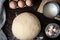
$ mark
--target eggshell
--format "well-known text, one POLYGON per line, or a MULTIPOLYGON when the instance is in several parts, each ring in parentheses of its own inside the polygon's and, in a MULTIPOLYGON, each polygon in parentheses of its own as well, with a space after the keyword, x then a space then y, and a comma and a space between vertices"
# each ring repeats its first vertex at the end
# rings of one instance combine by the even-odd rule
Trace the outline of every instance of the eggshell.
POLYGON ((23 1, 18 1, 18 5, 21 9, 22 8, 25 6, 25 2, 23 1))
POLYGON ((10 3, 9 1, 9 7, 12 9, 16 9, 17 5, 15 1, 11 1, 10 3))
POLYGON ((32 6, 33 4, 32 5, 32 0, 26 0, 26 5, 28 6, 32 6))

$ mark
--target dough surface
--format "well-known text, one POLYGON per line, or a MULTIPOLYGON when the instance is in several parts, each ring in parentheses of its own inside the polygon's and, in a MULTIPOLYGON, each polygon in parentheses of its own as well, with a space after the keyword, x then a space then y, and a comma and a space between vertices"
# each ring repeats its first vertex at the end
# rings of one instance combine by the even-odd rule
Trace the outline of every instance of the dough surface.
POLYGON ((39 21, 37 17, 31 13, 27 12, 23 12, 25 13, 22 13, 16 17, 15 18, 13 21, 12 27, 12 31, 14 36, 19 39, 26 39, 27 40, 35 38, 39 33, 41 29, 41 26, 39 21))

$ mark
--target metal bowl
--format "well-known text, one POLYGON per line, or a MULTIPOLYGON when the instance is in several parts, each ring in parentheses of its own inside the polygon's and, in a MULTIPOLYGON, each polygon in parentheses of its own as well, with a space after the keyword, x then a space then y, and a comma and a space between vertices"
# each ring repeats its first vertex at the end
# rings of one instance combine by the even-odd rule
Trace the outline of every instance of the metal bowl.
POLYGON ((59 36, 60 32, 60 26, 58 24, 54 23, 50 23, 50 25, 49 23, 45 29, 45 32, 47 36, 51 38, 55 38, 59 36), (54 30, 57 32, 52 31, 52 28, 57 30, 54 30), (51 34, 52 34, 52 35, 51 36, 51 34))
POLYGON ((59 13, 59 7, 58 3, 54 2, 49 2, 45 4, 43 8, 43 12, 44 16, 49 17, 47 18, 52 18, 56 17, 59 13))
POLYGON ((2 11, 0 15, 0 30, 2 28, 5 23, 6 19, 6 15, 5 8, 3 6, 2 11))

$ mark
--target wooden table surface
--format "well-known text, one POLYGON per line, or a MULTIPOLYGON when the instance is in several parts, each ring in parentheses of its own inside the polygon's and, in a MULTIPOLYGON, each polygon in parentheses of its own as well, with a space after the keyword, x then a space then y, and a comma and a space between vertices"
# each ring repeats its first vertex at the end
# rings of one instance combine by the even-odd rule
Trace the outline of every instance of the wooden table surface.
POLYGON ((44 15, 38 12, 37 11, 38 8, 42 0, 33 0, 34 2, 33 1, 34 5, 33 7, 27 7, 22 9, 16 8, 18 9, 13 10, 9 8, 9 1, 7 0, 6 1, 4 4, 6 11, 6 22, 3 28, 2 29, 6 35, 8 39, 9 40, 14 40, 14 38, 11 30, 12 26, 13 19, 16 17, 16 13, 18 15, 23 12, 30 12, 37 16, 41 23, 41 31, 37 37, 42 36, 44 37, 43 40, 60 40, 60 37, 59 39, 60 36, 56 38, 54 39, 52 39, 46 36, 45 33, 45 28, 47 24, 52 23, 58 23, 56 24, 60 25, 60 21, 53 19, 46 18, 44 15))

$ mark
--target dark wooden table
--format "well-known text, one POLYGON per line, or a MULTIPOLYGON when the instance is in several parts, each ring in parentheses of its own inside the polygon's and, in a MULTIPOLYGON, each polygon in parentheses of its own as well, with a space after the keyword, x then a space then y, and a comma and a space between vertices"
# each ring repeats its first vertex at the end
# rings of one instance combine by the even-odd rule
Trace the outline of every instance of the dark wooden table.
POLYGON ((46 36, 45 32, 45 28, 47 24, 52 23, 58 23, 56 24, 60 25, 60 21, 59 21, 52 19, 47 18, 42 14, 37 12, 37 9, 42 0, 33 0, 34 6, 32 7, 26 7, 22 9, 20 8, 21 9, 18 8, 13 10, 9 8, 9 2, 10 1, 6 0, 4 4, 6 11, 6 22, 3 28, 2 29, 6 35, 8 39, 9 40, 14 40, 14 38, 11 30, 12 26, 13 19, 16 17, 16 14, 18 15, 23 12, 30 12, 37 16, 40 21, 41 25, 41 31, 37 37, 42 36, 44 37, 43 40, 60 40, 60 38, 59 39, 60 36, 59 34, 59 37, 58 37, 54 39, 52 39, 46 36), (16 12, 17 12, 18 13, 16 13, 16 12))

